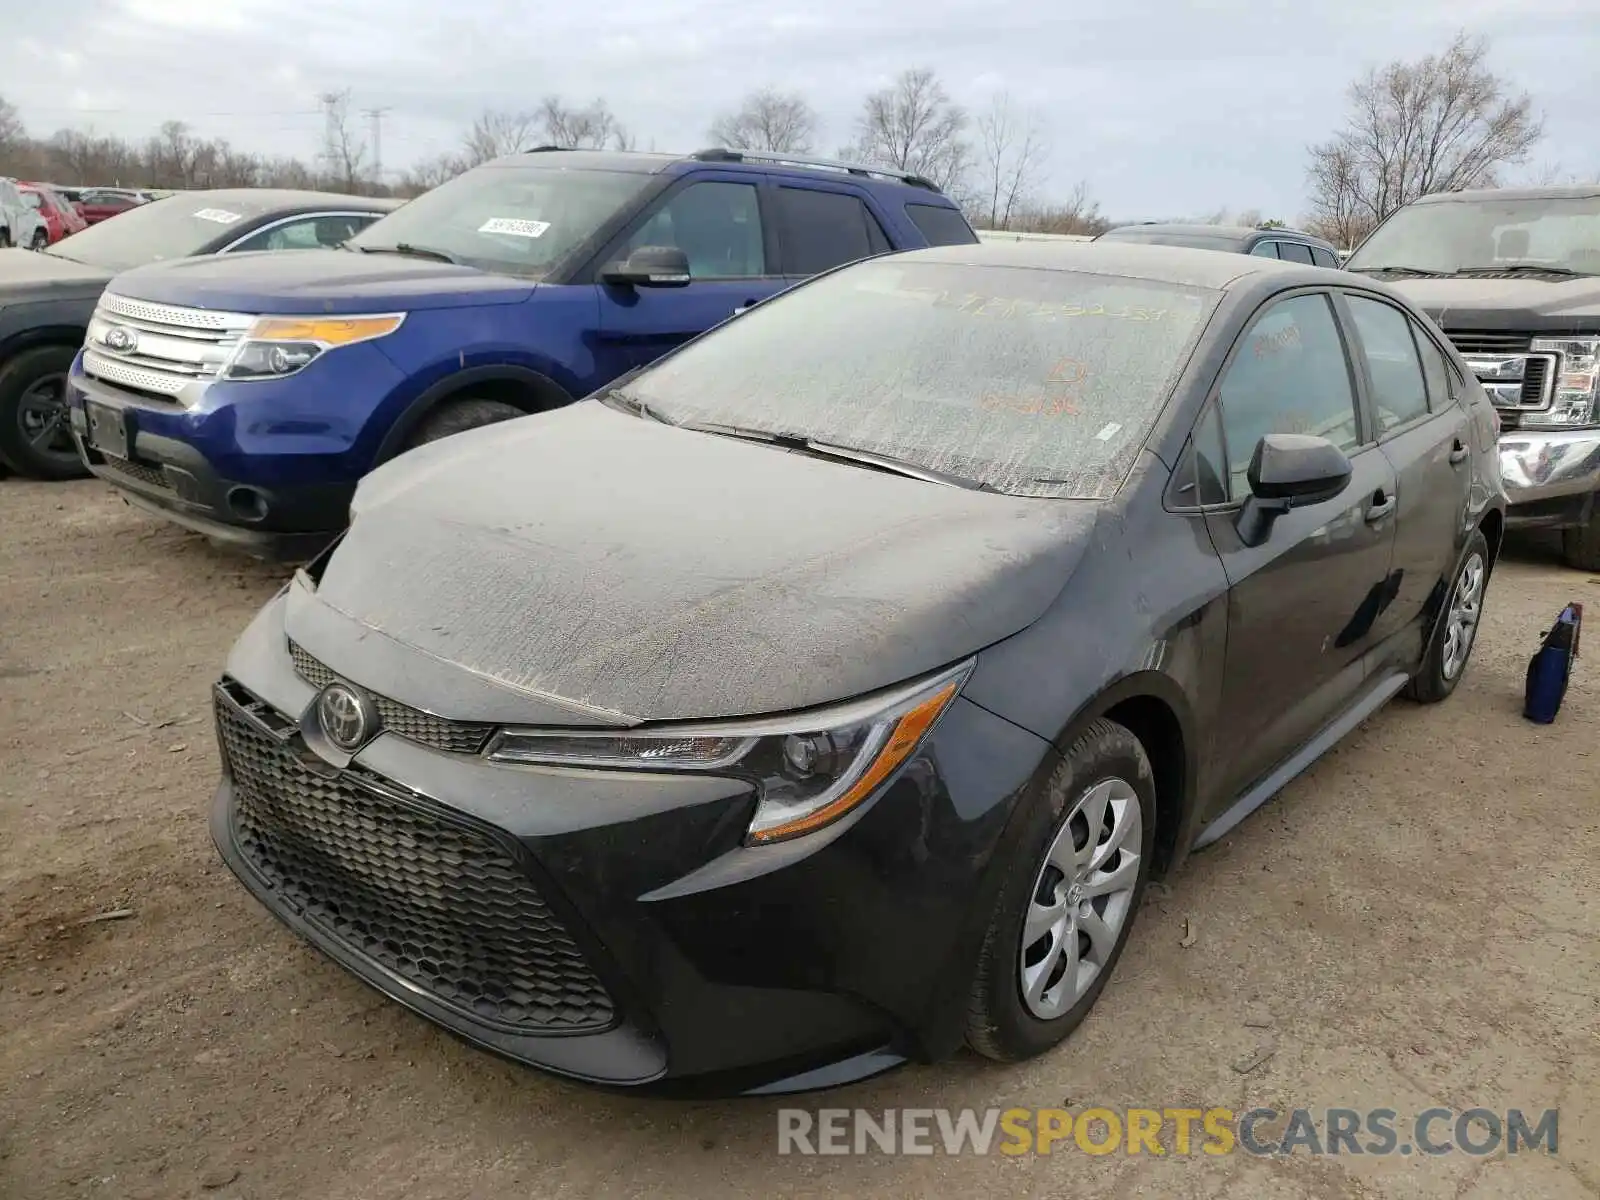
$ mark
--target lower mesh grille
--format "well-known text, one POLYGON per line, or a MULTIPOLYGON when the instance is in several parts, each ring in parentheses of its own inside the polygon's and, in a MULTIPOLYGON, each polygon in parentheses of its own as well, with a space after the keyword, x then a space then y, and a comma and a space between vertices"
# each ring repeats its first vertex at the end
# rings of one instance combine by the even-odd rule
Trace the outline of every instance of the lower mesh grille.
MULTIPOLYGON (((381 696, 373 695, 384 729, 415 742, 451 753, 478 754, 495 728, 491 725, 451 721, 381 696)), ((335 673, 291 640, 290 649, 295 669, 309 684, 320 689, 337 679, 335 673)))
POLYGON ((147 486, 167 490, 173 489, 162 470, 127 460, 106 455, 102 455, 104 466, 118 474, 125 476, 143 483, 147 486))
POLYGON ((388 970, 450 1008, 477 1021, 522 1033, 566 1033, 601 1030, 614 1021, 614 1003, 582 953, 507 847, 490 834, 425 800, 407 801, 388 795, 382 782, 351 770, 328 774, 305 763, 292 723, 284 722, 285 741, 268 734, 245 714, 225 683, 216 696, 218 728, 234 791, 229 830, 237 850, 281 904, 328 936, 388 970))

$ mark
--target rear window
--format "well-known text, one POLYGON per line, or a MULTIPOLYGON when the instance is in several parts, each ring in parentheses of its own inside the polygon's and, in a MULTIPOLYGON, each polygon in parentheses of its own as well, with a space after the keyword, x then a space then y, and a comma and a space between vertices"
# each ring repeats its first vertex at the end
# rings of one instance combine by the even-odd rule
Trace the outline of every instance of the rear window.
POLYGON ((1023 496, 1103 498, 1112 496, 1128 473, 1219 295, 1213 290, 1107 275, 881 259, 862 262, 794 289, 663 360, 634 379, 625 390, 676 423, 729 425, 769 433, 793 435, 885 455, 1023 496))
POLYGON ((927 240, 930 246, 974 244, 980 240, 959 210, 949 207, 911 203, 904 206, 908 216, 927 240))

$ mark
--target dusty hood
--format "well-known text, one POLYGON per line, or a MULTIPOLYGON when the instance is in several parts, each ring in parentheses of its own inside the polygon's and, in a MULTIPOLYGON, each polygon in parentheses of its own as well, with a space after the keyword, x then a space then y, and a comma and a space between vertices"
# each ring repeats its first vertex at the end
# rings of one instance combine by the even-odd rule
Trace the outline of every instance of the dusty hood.
POLYGON ((351 527, 311 596, 288 612, 288 633, 335 669, 415 704, 455 718, 490 683, 514 691, 551 722, 619 724, 779 712, 847 698, 933 670, 1027 626, 1058 596, 1086 543, 1099 506, 1090 502, 1019 499, 932 484, 637 419, 592 402, 453 437, 407 454, 369 476, 357 494, 351 527), (474 673, 470 687, 440 688, 444 662, 474 673))
POLYGON ((0 250, 0 304, 15 300, 43 299, 90 294, 97 296, 111 276, 110 272, 97 267, 75 262, 51 253, 11 248, 0 250))
POLYGON ((1420 278, 1387 280, 1390 285, 1425 310, 1445 330, 1502 330, 1513 332, 1600 330, 1600 278, 1585 277, 1557 283, 1546 279, 1420 278))

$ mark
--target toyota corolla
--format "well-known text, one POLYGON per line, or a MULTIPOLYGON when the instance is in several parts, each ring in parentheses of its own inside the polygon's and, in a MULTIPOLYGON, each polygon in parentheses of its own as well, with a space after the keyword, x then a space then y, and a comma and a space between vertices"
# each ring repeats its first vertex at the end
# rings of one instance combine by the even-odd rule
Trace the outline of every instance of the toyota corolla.
POLYGON ((1384 285, 1340 272, 1197 250, 1103 244, 946 247, 866 260, 791 289, 578 405, 454 437, 403 455, 362 482, 347 533, 268 604, 237 643, 214 695, 223 769, 212 833, 231 870, 282 921, 380 991, 485 1049, 571 1077, 610 1085, 773 1092, 834 1084, 960 1049, 1015 1061, 1057 1045, 1097 1002, 1128 939, 1146 881, 1222 835, 1392 696, 1441 701, 1466 671, 1505 517, 1488 399, 1435 325, 1384 285))

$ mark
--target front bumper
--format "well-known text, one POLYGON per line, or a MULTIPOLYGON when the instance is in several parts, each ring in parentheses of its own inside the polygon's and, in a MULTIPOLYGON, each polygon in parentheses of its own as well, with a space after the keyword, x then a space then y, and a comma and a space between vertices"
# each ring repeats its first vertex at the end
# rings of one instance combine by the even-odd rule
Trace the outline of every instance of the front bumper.
POLYGON ((292 559, 310 558, 346 525, 355 483, 335 482, 287 487, 229 479, 195 444, 161 431, 176 419, 176 414, 142 409, 121 393, 75 371, 69 391, 71 431, 81 459, 92 473, 113 486, 131 503, 209 537, 261 556, 292 559), (127 456, 108 455, 91 443, 87 407, 90 402, 119 414, 126 432, 127 456))
POLYGON ((1600 488, 1600 429, 1579 430, 1519 430, 1502 433, 1498 446, 1501 475, 1509 502, 1507 524, 1526 527, 1577 524, 1587 519, 1593 508, 1593 497, 1600 488))
POLYGON ((307 713, 322 675, 287 650, 280 598, 266 609, 236 646, 216 705, 225 774, 213 807, 212 834, 229 868, 276 916, 369 984, 465 1039, 508 1058, 591 1083, 698 1093, 777 1092, 846 1083, 911 1058, 939 1058, 957 1049, 972 964, 998 879, 996 846, 1017 795, 1050 749, 1045 742, 961 699, 954 703, 922 749, 870 803, 828 830, 771 847, 742 845, 755 797, 744 781, 720 777, 501 766, 472 753, 443 751, 435 729, 386 717, 388 728, 340 770, 319 759, 307 713))

